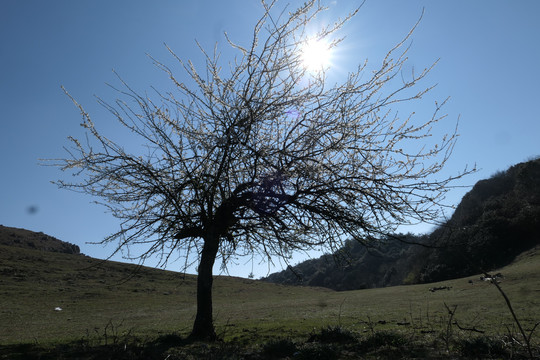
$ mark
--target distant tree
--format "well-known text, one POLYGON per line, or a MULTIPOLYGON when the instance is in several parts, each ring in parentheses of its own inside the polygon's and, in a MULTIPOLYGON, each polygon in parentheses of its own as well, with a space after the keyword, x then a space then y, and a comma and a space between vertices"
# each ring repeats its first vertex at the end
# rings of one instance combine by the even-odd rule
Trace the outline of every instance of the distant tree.
POLYGON ((207 65, 202 71, 171 53, 184 70, 180 77, 161 62, 154 61, 170 78, 176 87, 176 93, 140 95, 123 82, 122 99, 111 104, 99 100, 125 128, 145 142, 144 151, 131 152, 99 131, 83 108, 70 96, 81 112, 86 135, 83 142, 72 137, 68 157, 54 163, 64 170, 73 170, 84 179, 79 182, 57 181, 58 186, 99 197, 121 224, 120 230, 104 239, 103 243, 118 242, 116 251, 136 245, 146 245, 145 250, 135 256, 142 261, 157 254, 165 264, 173 254, 181 253, 188 259, 196 255, 198 260, 197 311, 191 336, 200 339, 215 339, 212 315, 213 265, 220 256, 225 265, 231 257, 256 253, 271 261, 275 257, 288 259, 294 251, 317 248, 338 249, 347 237, 361 241, 376 234, 391 233, 399 224, 432 220, 440 216, 441 202, 451 182, 465 174, 467 170, 451 178, 434 179, 451 154, 456 138, 455 130, 435 143, 429 140, 433 126, 441 120, 440 105, 436 105, 432 116, 418 122, 412 114, 403 118, 390 108, 393 104, 420 99, 430 90, 430 86, 415 90, 431 68, 404 76, 403 68, 407 58, 407 42, 411 34, 390 51, 376 70, 368 71, 365 63, 361 64, 340 83, 330 84, 323 64, 318 71, 306 65, 307 46, 315 41, 332 49, 342 41, 337 32, 357 13, 358 9, 333 24, 319 28, 316 34, 308 33, 323 8, 319 1, 312 0, 291 12, 277 11, 274 1, 262 0, 264 12, 252 30, 252 41, 244 47, 227 38, 228 43, 238 54, 229 63, 222 63, 219 52, 208 53, 201 47, 207 65))

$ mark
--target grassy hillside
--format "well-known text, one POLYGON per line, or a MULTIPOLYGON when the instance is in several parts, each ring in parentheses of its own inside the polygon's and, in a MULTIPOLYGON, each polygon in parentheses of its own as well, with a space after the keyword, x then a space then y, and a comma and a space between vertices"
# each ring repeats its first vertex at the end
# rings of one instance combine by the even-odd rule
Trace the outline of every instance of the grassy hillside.
POLYGON ((79 254, 80 250, 78 246, 67 242, 62 241, 53 237, 40 232, 35 232, 23 229, 7 227, 0 225, 0 245, 6 245, 30 249, 53 252, 57 252, 73 254, 79 254))
MULTIPOLYGON (((2 322, 0 329, 0 344, 26 342, 76 339, 102 332, 107 324, 144 335, 189 331, 195 314, 196 277, 190 275, 114 262, 106 262, 81 255, 47 252, 16 247, 0 245, 0 311, 2 322), (54 311, 59 306, 62 311, 54 311)), ((296 288, 291 288, 239 278, 218 277, 215 282, 214 294, 217 323, 223 325, 231 321, 249 325, 257 318, 271 318, 287 307, 287 298, 293 297, 289 302, 302 302, 314 298, 323 298, 331 290, 296 288)))
MULTIPOLYGON (((195 313, 195 277, 172 272, 98 260, 81 255, 47 252, 10 246, 0 245, 0 344, 65 342, 93 338, 116 337, 127 334, 149 338, 172 333, 185 334, 189 332, 195 313)), ((276 336, 295 338, 308 337, 314 330, 322 327, 340 325, 359 335, 384 330, 411 331, 415 333, 444 333, 447 329, 449 316, 445 304, 456 312, 453 318, 463 328, 474 329, 493 335, 504 335, 516 328, 502 298, 494 286, 479 280, 479 276, 426 285, 400 286, 378 289, 338 292, 322 288, 292 287, 238 278, 218 277, 215 282, 214 298, 217 330, 225 340, 261 342, 276 336), (451 289, 432 292, 428 288, 448 285, 451 289)), ((540 318, 540 250, 536 249, 520 256, 515 263, 500 270, 504 276, 501 285, 510 298, 515 310, 527 329, 531 329, 540 318)))

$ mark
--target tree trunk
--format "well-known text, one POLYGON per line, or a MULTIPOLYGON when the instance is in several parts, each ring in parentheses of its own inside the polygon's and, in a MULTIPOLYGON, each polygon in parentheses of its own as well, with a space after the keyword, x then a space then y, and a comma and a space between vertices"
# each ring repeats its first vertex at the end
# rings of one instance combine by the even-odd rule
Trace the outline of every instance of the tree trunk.
POLYGON ((214 234, 211 234, 205 237, 198 271, 197 286, 197 312, 192 332, 191 331, 190 339, 213 341, 217 338, 214 328, 213 321, 212 298, 213 268, 219 246, 219 237, 214 234))

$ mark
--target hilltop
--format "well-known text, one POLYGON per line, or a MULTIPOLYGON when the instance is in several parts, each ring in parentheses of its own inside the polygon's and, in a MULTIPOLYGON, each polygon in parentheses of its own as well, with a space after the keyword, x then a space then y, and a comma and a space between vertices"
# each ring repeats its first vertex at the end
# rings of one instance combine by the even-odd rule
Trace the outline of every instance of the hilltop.
POLYGON ((337 290, 348 290, 380 287, 404 284, 426 283, 464 277, 510 264, 517 255, 540 244, 540 157, 514 166, 494 174, 491 178, 479 181, 463 198, 451 218, 429 235, 395 234, 372 241, 372 246, 368 248, 356 242, 347 241, 343 248, 334 253, 304 262, 278 273, 269 275, 264 281, 295 285, 325 286, 337 290), (411 244, 423 244, 430 247, 424 247, 411 244))
POLYGON ((80 254, 80 248, 76 245, 66 242, 60 240, 41 232, 35 232, 23 229, 4 226, 0 224, 0 245, 19 247, 43 251, 64 253, 71 254, 80 254))

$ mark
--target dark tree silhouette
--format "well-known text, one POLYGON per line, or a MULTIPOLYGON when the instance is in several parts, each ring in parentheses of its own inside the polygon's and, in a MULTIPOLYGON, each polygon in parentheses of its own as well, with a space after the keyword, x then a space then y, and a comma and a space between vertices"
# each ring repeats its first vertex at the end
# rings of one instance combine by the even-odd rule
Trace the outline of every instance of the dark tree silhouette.
POLYGON ((146 244, 145 251, 136 256, 142 261, 157 254, 165 264, 172 254, 182 253, 187 259, 198 255, 197 312, 191 336, 200 339, 215 339, 212 315, 212 272, 216 258, 222 257, 224 263, 232 256, 260 254, 271 262, 273 257, 289 258, 293 251, 317 248, 338 249, 347 237, 361 241, 374 235, 392 232, 398 225, 413 221, 433 221, 440 213, 442 200, 452 181, 464 175, 468 170, 449 178, 434 179, 451 154, 456 138, 455 130, 430 147, 426 139, 432 135, 432 128, 444 117, 439 114, 440 106, 436 105, 432 116, 418 122, 412 115, 402 118, 390 107, 400 102, 420 99, 430 90, 430 86, 414 90, 432 68, 404 77, 402 69, 406 61, 408 35, 388 53, 376 71, 368 71, 365 63, 360 65, 341 82, 331 85, 327 79, 327 68, 316 71, 306 66, 302 56, 309 41, 320 40, 330 49, 340 45, 339 31, 359 10, 309 36, 307 28, 324 8, 318 1, 311 0, 292 12, 277 11, 274 1, 261 1, 264 13, 252 30, 252 41, 245 47, 225 38, 237 54, 223 71, 218 49, 210 54, 200 47, 207 63, 203 71, 171 53, 185 71, 177 75, 161 62, 153 60, 170 78, 176 87, 175 93, 155 93, 154 97, 138 94, 122 81, 121 99, 111 104, 99 100, 128 131, 143 139, 145 151, 131 152, 99 131, 83 108, 72 98, 81 111, 86 135, 85 142, 73 138, 68 157, 54 163, 64 170, 72 170, 82 177, 82 182, 56 182, 59 186, 99 197, 121 224, 120 230, 104 239, 103 243, 118 242, 117 250, 134 245, 146 244))

